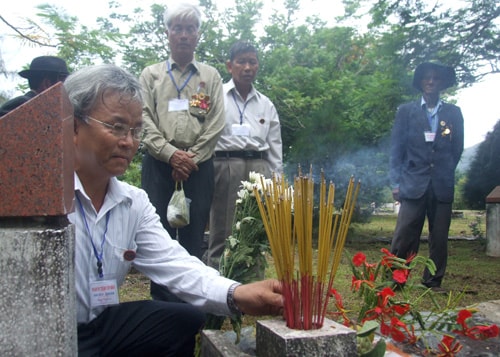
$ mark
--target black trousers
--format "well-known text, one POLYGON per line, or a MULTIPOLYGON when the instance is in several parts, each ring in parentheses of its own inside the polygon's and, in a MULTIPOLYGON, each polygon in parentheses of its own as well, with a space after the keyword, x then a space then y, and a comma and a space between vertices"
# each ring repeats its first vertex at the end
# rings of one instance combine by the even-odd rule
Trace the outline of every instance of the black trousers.
POLYGON ((209 217, 210 208, 213 196, 214 188, 214 173, 213 158, 202 163, 198 164, 199 170, 192 172, 188 180, 183 182, 183 186, 186 197, 191 199, 190 210, 190 224, 185 227, 178 229, 172 228, 168 223, 166 215, 168 203, 175 189, 175 182, 172 178, 172 167, 167 163, 157 160, 147 153, 143 156, 141 177, 142 187, 147 193, 152 203, 160 217, 162 224, 173 239, 178 238, 180 244, 192 255, 201 259, 202 255, 202 245, 204 234, 209 217))
POLYGON ((147 300, 119 304, 108 308, 95 319, 87 324, 79 324, 78 329, 78 357, 103 356, 177 356, 182 357, 193 356, 195 343, 195 337, 203 325, 206 315, 192 305, 158 301, 147 300))
POLYGON ((427 216, 429 229, 429 258, 436 264, 436 271, 433 276, 426 268, 423 274, 422 283, 429 287, 439 287, 445 274, 448 254, 448 234, 451 221, 452 203, 447 203, 438 201, 430 185, 425 194, 420 199, 402 199, 399 212, 394 236, 391 247, 391 252, 401 258, 407 259, 412 253, 418 253, 421 236, 425 219, 427 216))
MULTIPOLYGON (((142 187, 147 193, 160 218, 163 226, 173 239, 177 239, 182 246, 192 255, 201 259, 203 254, 202 248, 204 235, 208 220, 214 191, 214 171, 213 158, 197 165, 200 170, 192 172, 188 180, 183 182, 183 186, 186 197, 191 199, 190 208, 190 224, 178 229, 170 227, 166 215, 168 204, 175 189, 175 182, 172 177, 172 167, 167 163, 157 160, 147 153, 143 156, 141 176, 142 187)), ((151 281, 151 294, 154 299, 177 302, 181 301, 166 288, 151 281)))

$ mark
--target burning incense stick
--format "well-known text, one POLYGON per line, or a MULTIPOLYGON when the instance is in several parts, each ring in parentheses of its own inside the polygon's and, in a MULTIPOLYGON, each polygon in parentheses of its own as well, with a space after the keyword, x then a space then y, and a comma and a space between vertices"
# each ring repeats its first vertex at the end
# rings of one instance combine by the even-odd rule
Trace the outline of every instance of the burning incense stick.
POLYGON ((335 187, 332 182, 327 186, 323 171, 321 175, 319 202, 318 250, 318 260, 316 272, 313 271, 313 223, 314 201, 314 182, 311 169, 309 175, 302 175, 299 168, 299 175, 294 180, 294 187, 289 187, 283 177, 278 181, 274 176, 271 184, 266 185, 262 181, 262 193, 254 189, 266 232, 269 240, 278 278, 282 282, 285 301, 285 314, 288 327, 304 330, 322 328, 330 291, 341 257, 360 186, 359 181, 355 188, 354 179, 350 179, 344 204, 340 212, 336 212, 334 207, 335 187), (297 254, 298 270, 294 269, 297 254))

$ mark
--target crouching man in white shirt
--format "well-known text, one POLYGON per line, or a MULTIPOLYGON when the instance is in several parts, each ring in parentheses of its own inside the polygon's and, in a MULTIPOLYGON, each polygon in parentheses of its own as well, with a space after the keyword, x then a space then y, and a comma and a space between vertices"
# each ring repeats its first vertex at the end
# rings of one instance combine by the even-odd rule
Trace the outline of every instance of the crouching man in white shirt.
POLYGON ((134 76, 113 65, 100 65, 82 69, 69 76, 65 83, 65 88, 74 107, 75 123, 74 139, 75 159, 75 210, 69 217, 76 229, 76 257, 75 263, 79 356, 186 356, 193 355, 195 336, 203 325, 206 312, 221 315, 244 313, 252 315, 265 315, 278 314, 282 311, 283 301, 280 283, 273 279, 246 285, 219 276, 218 272, 187 253, 178 243, 169 236, 144 191, 120 181, 115 177, 123 174, 134 157, 142 135, 142 100, 140 84, 134 76), (118 289, 132 266, 156 283, 166 287, 188 304, 148 300, 124 303, 119 302, 118 289))

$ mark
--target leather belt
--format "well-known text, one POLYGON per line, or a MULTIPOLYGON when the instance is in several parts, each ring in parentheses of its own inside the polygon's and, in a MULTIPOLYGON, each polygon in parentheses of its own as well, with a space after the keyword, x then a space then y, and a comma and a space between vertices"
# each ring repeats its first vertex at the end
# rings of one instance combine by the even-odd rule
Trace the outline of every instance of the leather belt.
POLYGON ((215 153, 215 157, 220 158, 232 158, 251 159, 262 159, 264 154, 263 152, 255 151, 216 151, 215 153))

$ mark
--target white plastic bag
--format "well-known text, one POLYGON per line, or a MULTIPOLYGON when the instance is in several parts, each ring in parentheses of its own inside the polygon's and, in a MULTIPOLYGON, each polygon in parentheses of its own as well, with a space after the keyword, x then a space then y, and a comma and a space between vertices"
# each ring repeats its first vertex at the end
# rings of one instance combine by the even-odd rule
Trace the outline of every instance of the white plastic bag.
POLYGON ((189 204, 191 200, 185 197, 185 194, 183 189, 182 182, 177 181, 175 190, 172 195, 167 208, 167 219, 169 223, 172 228, 181 228, 189 224, 190 220, 189 208, 189 204))

